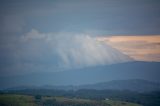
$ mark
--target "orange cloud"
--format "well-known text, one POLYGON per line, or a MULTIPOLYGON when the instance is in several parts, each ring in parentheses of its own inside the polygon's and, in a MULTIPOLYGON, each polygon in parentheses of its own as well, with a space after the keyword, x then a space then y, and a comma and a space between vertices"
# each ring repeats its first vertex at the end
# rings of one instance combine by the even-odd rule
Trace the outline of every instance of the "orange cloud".
POLYGON ((104 37, 100 37, 96 39, 99 41, 104 42, 108 44, 114 48, 115 48, 125 54, 138 61, 155 61, 160 62, 160 35, 145 35, 147 36, 143 35, 142 36, 138 35, 140 36, 118 36, 104 37))

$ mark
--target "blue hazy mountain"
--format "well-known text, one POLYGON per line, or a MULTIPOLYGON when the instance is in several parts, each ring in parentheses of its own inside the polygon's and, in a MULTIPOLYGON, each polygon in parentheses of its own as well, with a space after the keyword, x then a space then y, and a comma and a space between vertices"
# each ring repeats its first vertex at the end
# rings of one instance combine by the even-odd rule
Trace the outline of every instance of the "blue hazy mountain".
POLYGON ((34 86, 53 85, 58 85, 56 86, 62 85, 64 86, 69 85, 73 85, 75 86, 89 84, 93 84, 101 82, 106 82, 114 80, 121 80, 136 79, 140 79, 157 82, 160 82, 160 77, 159 79, 160 71, 160 63, 158 62, 129 62, 127 63, 123 63, 110 65, 98 66, 85 68, 68 70, 69 71, 53 72, 44 72, 34 73, 26 75, 21 75, 7 78, 3 77, 2 77, 0 82, 2 86, 1 87, 1 88, 5 88, 17 86, 29 86, 33 85, 34 86))
POLYGON ((115 80, 107 82, 98 83, 96 84, 92 84, 80 86, 77 87, 77 89, 89 89, 104 90, 108 89, 115 90, 125 90, 136 91, 140 92, 153 91, 159 91, 160 89, 160 83, 153 82, 145 80, 137 79, 131 79, 129 80, 115 80))
POLYGON ((26 90, 32 89, 30 90, 35 89, 56 90, 77 90, 86 89, 103 90, 126 90, 140 92, 145 92, 156 91, 160 91, 160 83, 150 81, 139 79, 131 79, 127 80, 116 80, 105 82, 98 83, 94 84, 89 84, 77 86, 68 85, 64 86, 55 86, 51 85, 37 86, 19 86, 11 88, 6 89, 9 90, 24 90, 28 89, 26 90))

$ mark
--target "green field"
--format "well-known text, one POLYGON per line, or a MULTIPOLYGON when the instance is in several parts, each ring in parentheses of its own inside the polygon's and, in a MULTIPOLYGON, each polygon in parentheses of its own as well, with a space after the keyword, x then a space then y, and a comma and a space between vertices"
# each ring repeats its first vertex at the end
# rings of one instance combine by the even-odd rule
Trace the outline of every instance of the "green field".
POLYGON ((110 104, 110 106, 143 106, 138 104, 127 102, 121 101, 117 101, 113 100, 115 101, 111 100, 105 100, 104 102, 108 104, 110 104))
POLYGON ((1 94, 0 97, 0 106, 142 106, 137 104, 122 101, 108 100, 91 100, 87 99, 71 98, 61 97, 45 96, 31 96, 23 95, 7 94, 1 94))
POLYGON ((34 97, 30 96, 22 95, 13 95, 7 94, 4 94, 0 95, 0 106, 37 106, 34 101, 34 97))

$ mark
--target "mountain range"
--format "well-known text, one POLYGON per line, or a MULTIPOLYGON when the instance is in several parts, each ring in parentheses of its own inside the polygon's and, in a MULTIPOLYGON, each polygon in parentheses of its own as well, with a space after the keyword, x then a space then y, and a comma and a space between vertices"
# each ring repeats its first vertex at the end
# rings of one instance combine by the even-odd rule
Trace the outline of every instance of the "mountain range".
POLYGON ((128 62, 126 63, 122 63, 109 65, 99 66, 90 67, 78 69, 73 69, 65 71, 55 72, 41 72, 24 75, 14 76, 6 79, 5 77, 1 78, 1 88, 11 88, 19 86, 41 86, 41 87, 45 85, 49 87, 51 84, 51 86, 55 85, 57 87, 63 85, 62 88, 68 89, 73 87, 74 89, 85 88, 90 88, 103 89, 106 87, 107 89, 111 89, 116 88, 123 89, 127 88, 128 89, 150 90, 151 88, 156 88, 157 84, 153 83, 154 86, 152 87, 152 81, 155 82, 159 83, 160 81, 160 77, 159 79, 160 73, 160 63, 158 62, 128 62), (141 79, 139 80, 131 80, 133 79, 141 79), (136 86, 131 86, 134 85, 136 86), (142 88, 140 87, 143 86, 142 88))
POLYGON ((145 80, 137 79, 131 79, 129 80, 116 80, 105 82, 98 83, 94 84, 89 84, 77 86, 68 85, 64 86, 55 86, 51 85, 37 86, 19 86, 11 88, 6 89, 9 90, 18 90, 35 89, 35 90, 38 89, 59 90, 79 90, 84 89, 101 90, 126 90, 140 92, 147 92, 156 91, 160 91, 160 83, 153 82, 145 80))

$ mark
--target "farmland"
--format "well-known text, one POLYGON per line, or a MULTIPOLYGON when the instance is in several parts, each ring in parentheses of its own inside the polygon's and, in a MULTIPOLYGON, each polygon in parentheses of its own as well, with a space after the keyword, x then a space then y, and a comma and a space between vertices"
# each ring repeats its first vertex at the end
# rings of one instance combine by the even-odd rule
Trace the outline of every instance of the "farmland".
POLYGON ((34 96, 23 95, 11 94, 1 94, 0 97, 0 106, 142 106, 134 103, 133 103, 121 101, 111 100, 96 100, 75 98, 62 97, 46 96, 42 96, 38 95, 34 96))

